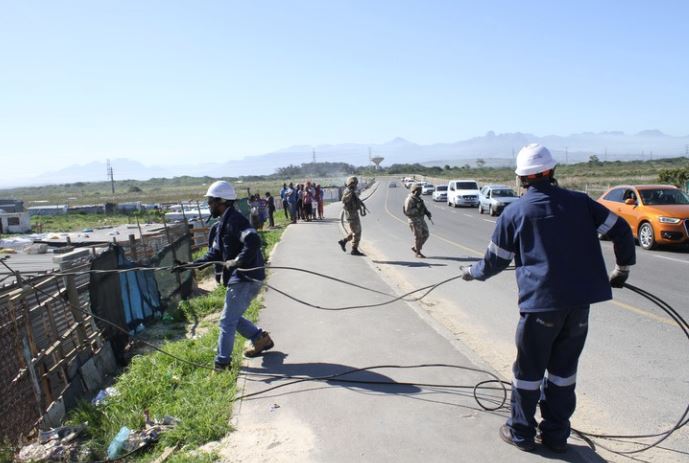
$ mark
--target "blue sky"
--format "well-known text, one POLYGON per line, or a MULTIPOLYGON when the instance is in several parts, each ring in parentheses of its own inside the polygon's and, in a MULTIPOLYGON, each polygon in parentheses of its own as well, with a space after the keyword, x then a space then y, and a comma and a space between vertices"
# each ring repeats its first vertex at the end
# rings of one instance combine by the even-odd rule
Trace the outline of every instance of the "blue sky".
POLYGON ((336 1, 8 1, 0 0, 0 154, 3 176, 29 176, 66 164, 125 157, 151 164, 221 161, 267 152, 293 145, 349 142, 378 143, 400 136, 419 143, 452 142, 493 131, 564 135, 586 131, 659 129, 671 135, 689 135, 689 2, 683 1, 336 1))

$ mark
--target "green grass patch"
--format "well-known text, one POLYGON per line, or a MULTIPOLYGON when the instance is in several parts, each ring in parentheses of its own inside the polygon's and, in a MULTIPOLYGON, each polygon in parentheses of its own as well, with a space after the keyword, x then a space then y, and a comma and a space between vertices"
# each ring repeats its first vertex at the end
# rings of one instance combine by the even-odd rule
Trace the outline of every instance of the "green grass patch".
MULTIPOLYGON (((31 216, 31 223, 33 231, 52 232, 74 232, 81 231, 86 228, 92 228, 109 227, 127 224, 136 224, 136 216, 132 214, 124 214, 120 213, 112 214, 92 214, 68 213, 63 215, 49 216, 31 216)), ((139 220, 141 224, 161 222, 159 216, 152 212, 143 212, 139 214, 139 220)))
MULTIPOLYGON (((172 430, 162 434, 159 442, 149 450, 144 450, 130 457, 129 461, 150 462, 161 454, 166 447, 177 446, 177 451, 167 462, 210 462, 215 460, 214 456, 195 452, 198 447, 208 442, 218 440, 231 431, 230 419, 245 339, 237 334, 233 353, 232 368, 226 372, 217 373, 182 362, 158 352, 134 357, 126 370, 115 382, 118 394, 107 399, 106 403, 97 407, 88 402, 83 402, 70 412, 68 422, 73 423, 88 422, 88 444, 96 458, 105 458, 110 441, 124 425, 136 431, 144 426, 144 410, 148 410, 152 417, 174 416, 182 421, 172 430)), ((161 349, 187 361, 212 367, 217 344, 218 328, 214 325, 207 333, 193 340, 185 339, 164 343, 161 349)), ((193 312, 199 318, 222 309, 224 301, 225 288, 219 287, 210 293, 184 302, 185 308, 181 311, 189 318, 193 312)), ((263 250, 267 255, 279 240, 284 227, 259 232, 263 240, 263 250)), ((256 322, 262 303, 262 292, 253 300, 244 316, 256 322)))

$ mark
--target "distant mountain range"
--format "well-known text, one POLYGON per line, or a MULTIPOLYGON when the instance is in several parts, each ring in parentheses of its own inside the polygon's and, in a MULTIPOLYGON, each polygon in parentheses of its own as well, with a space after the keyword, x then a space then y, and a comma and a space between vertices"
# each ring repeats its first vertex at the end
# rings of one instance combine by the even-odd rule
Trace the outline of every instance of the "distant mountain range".
MULTIPOLYGON (((589 132, 564 136, 551 135, 542 137, 526 133, 513 133, 497 134, 491 131, 482 136, 456 142, 420 145, 399 137, 382 144, 359 144, 351 143, 328 145, 298 145, 261 155, 223 162, 182 165, 148 166, 132 159, 118 159, 110 160, 117 180, 131 179, 144 180, 155 177, 192 176, 209 176, 214 177, 271 174, 279 167, 311 162, 314 150, 318 162, 345 162, 356 165, 365 165, 369 163, 369 152, 374 156, 384 157, 383 166, 398 163, 420 163, 426 165, 473 165, 477 159, 482 159, 490 166, 511 165, 516 152, 525 144, 539 142, 548 147, 559 161, 568 163, 586 161, 594 153, 602 160, 626 160, 684 156, 689 149, 689 136, 669 136, 657 130, 646 130, 635 134, 627 134, 615 131, 596 133, 589 132)), ((0 187, 8 188, 19 186, 87 182, 105 179, 106 165, 104 160, 81 165, 71 165, 57 171, 44 173, 34 178, 18 180, 2 179, 0 187)))

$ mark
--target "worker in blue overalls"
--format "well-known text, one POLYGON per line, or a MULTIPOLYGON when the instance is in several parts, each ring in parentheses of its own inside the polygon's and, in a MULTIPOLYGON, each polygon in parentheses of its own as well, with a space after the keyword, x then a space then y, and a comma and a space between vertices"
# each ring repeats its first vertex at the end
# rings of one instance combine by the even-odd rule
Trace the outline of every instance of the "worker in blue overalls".
POLYGON ((498 220, 490 243, 483 259, 470 267, 461 267, 463 280, 484 280, 504 270, 514 258, 519 295, 520 318, 516 332, 517 356, 513 366, 511 417, 500 429, 500 438, 526 452, 534 449, 536 439, 555 452, 565 452, 571 428, 569 420, 575 409, 575 386, 578 360, 586 340, 590 304, 612 299, 611 287, 622 287, 629 276, 629 266, 635 264, 635 244, 630 228, 625 221, 584 194, 559 188, 554 178, 555 161, 548 149, 538 144, 530 144, 521 149, 517 158, 516 174, 527 191, 520 199, 506 208, 498 220), (605 235, 613 241, 616 260, 615 269, 608 278, 597 234, 605 235), (538 425, 534 417, 539 400, 542 420, 538 425))
MULTIPOLYGON (((251 341, 253 347, 243 353, 248 357, 255 357, 272 348, 274 344, 268 332, 264 331, 242 316, 258 292, 265 277, 264 262, 262 254, 260 236, 245 217, 234 208, 236 193, 234 187, 226 181, 215 181, 208 189, 206 196, 212 217, 220 219, 211 231, 215 234, 206 255, 193 261, 194 265, 209 262, 223 262, 220 279, 227 288, 224 307, 219 323, 220 331, 217 352, 215 359, 215 370, 220 371, 230 368, 235 335, 235 330, 251 341), (248 269, 241 272, 237 269, 248 269)), ((179 262, 171 271, 175 272, 187 269, 184 263, 179 262)))

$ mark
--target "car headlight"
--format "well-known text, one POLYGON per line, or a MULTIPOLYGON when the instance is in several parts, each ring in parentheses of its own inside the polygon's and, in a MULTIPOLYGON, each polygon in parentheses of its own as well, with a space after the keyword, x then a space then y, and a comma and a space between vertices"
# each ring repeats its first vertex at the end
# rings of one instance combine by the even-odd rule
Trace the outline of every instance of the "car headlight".
POLYGON ((679 218, 668 217, 660 216, 658 219, 660 223, 673 224, 677 224, 681 222, 681 219, 679 218))

